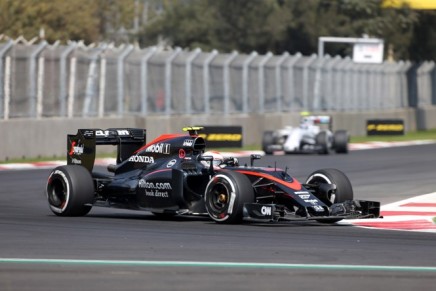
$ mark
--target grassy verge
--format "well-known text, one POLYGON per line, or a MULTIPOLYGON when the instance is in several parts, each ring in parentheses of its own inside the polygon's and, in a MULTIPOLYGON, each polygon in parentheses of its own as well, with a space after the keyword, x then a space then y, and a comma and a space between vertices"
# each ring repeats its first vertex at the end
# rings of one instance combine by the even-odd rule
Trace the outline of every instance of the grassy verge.
MULTIPOLYGON (((404 135, 398 136, 352 136, 350 140, 351 143, 358 143, 376 141, 387 141, 385 142, 394 141, 423 140, 436 140, 436 128, 431 130, 423 131, 409 132, 404 135)), ((40 162, 58 160, 64 160, 67 158, 65 156, 59 157, 47 157, 29 158, 13 159, 6 161, 0 161, 0 164, 9 163, 25 163, 40 162)), ((223 151, 257 150, 261 150, 260 145, 249 145, 242 148, 230 148, 208 149, 211 150, 223 151)), ((113 154, 105 154, 97 155, 97 158, 101 158, 116 157, 115 151, 113 154)))
POLYGON ((436 140, 436 129, 432 129, 432 130, 423 131, 409 132, 404 135, 394 136, 361 136, 351 137, 351 142, 354 143, 366 142, 375 141, 398 141, 421 140, 436 140))

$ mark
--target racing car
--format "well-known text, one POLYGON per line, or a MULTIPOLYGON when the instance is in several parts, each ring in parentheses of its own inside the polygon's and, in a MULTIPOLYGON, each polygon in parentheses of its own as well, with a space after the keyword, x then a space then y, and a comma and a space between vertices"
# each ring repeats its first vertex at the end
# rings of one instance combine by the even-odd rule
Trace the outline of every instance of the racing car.
POLYGON ((290 176, 287 168, 283 170, 276 167, 260 167, 254 165, 255 160, 261 159, 261 155, 251 155, 250 164, 240 165, 237 158, 227 157, 216 163, 214 157, 205 152, 206 147, 205 140, 199 135, 200 127, 188 127, 183 134, 164 134, 146 144, 146 130, 137 128, 85 129, 79 129, 77 134, 67 135, 67 164, 51 169, 46 186, 46 193, 50 210, 58 216, 82 216, 88 214, 92 207, 97 206, 123 208, 150 212, 158 216, 167 218, 176 215, 203 215, 208 216, 217 223, 227 224, 248 221, 270 222, 287 221, 315 221, 332 223, 347 218, 374 218, 379 217, 381 203, 373 201, 353 200, 353 191, 350 181, 344 173, 337 169, 321 169, 310 174, 304 184, 290 176), (98 167, 94 168, 96 149, 100 145, 117 145, 117 155, 113 164, 107 166, 107 171, 98 167))
POLYGON ((303 115, 300 120, 300 124, 298 127, 286 126, 285 128, 274 131, 264 131, 262 139, 262 150, 267 154, 272 154, 277 151, 283 151, 287 154, 294 153, 309 153, 328 154, 332 151, 339 153, 348 153, 348 146, 349 136, 346 130, 338 130, 333 133, 331 129, 332 125, 332 118, 327 115, 313 115, 309 116, 303 115))

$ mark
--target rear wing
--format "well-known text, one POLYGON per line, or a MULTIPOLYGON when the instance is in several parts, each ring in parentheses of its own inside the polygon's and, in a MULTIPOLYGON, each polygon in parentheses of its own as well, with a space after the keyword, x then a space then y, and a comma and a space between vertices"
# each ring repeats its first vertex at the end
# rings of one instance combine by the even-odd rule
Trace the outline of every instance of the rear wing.
POLYGON ((105 130, 97 129, 78 129, 77 134, 73 135, 69 134, 67 137, 67 164, 81 165, 91 171, 92 171, 94 165, 96 153, 96 145, 117 145, 117 154, 116 163, 118 164, 130 157, 134 152, 143 146, 146 142, 146 129, 130 128, 110 128, 105 130))
POLYGON ((317 125, 327 125, 327 126, 331 131, 332 127, 332 117, 328 115, 302 115, 301 118, 300 122, 302 123, 305 122, 310 122, 310 124, 317 125))

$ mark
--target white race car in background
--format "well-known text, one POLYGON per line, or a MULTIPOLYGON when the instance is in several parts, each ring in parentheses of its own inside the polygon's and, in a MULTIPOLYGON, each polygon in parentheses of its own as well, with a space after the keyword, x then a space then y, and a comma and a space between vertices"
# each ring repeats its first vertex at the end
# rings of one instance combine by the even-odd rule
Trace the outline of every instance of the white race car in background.
POLYGON ((298 127, 286 126, 285 128, 273 131, 265 131, 263 135, 262 148, 265 154, 272 154, 277 151, 283 151, 286 153, 308 153, 329 154, 331 150, 340 153, 348 153, 348 146, 349 136, 346 130, 338 130, 333 133, 331 130, 332 120, 330 116, 324 115, 311 115, 307 116, 302 116, 298 127))

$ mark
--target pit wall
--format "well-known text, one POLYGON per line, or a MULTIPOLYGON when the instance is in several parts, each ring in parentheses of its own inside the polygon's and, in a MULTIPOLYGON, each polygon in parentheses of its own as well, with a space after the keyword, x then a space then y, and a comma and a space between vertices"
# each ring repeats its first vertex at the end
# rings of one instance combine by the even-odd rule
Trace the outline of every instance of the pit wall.
MULTIPOLYGON (((0 121, 0 162, 15 159, 45 157, 57 159, 64 159, 67 151, 66 138, 67 134, 75 134, 79 128, 97 128, 101 129, 134 127, 147 129, 147 142, 164 133, 180 133, 183 126, 204 125, 217 125, 222 126, 229 125, 238 125, 243 127, 243 146, 256 145, 260 148, 263 131, 281 128, 287 125, 298 125, 300 117, 299 113, 264 113, 266 114, 232 115, 225 117, 221 115, 193 115, 153 116, 141 117, 137 116, 106 118, 83 118, 63 119, 59 118, 41 119, 16 119, 0 121)), ((366 119, 403 119, 406 131, 424 130, 436 128, 436 106, 429 106, 417 109, 413 108, 380 112, 341 112, 329 113, 324 112, 319 114, 327 114, 333 116, 333 130, 346 129, 353 136, 366 136, 366 119)), ((99 147, 98 152, 111 152, 115 149, 111 147, 105 147, 102 151, 99 147)))

